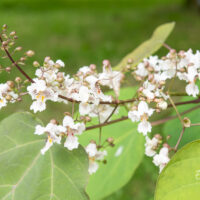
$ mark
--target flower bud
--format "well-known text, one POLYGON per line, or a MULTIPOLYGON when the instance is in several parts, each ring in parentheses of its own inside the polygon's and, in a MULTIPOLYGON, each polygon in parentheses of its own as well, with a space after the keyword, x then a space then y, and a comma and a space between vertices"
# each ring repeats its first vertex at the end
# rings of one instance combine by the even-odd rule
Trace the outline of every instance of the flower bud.
POLYGON ((8 42, 7 41, 3 41, 2 44, 5 48, 8 44, 8 42))
POLYGON ((96 65, 94 64, 92 64, 89 66, 91 71, 92 71, 96 70, 96 65))
POLYGON ((106 66, 110 66, 110 61, 108 60, 103 60, 103 65, 106 66))
POLYGON ((58 123, 56 119, 52 119, 51 118, 50 123, 57 125, 58 125, 58 123))
POLYGON ((35 67, 39 67, 40 66, 39 62, 35 61, 33 63, 34 68, 35 67))
POLYGON ((10 36, 15 36, 16 34, 15 30, 14 32, 13 30, 10 34, 10 36))
POLYGON ((10 72, 11 71, 11 67, 7 67, 5 68, 6 72, 10 72))
POLYGON ((11 88, 14 88, 15 85, 13 81, 7 81, 7 85, 11 88))
POLYGON ((15 80, 16 83, 20 83, 22 80, 20 77, 16 77, 15 80))
POLYGON ((166 101, 162 101, 157 104, 159 108, 161 108, 163 110, 167 109, 168 105, 166 101))
POLYGON ((29 57, 31 57, 35 54, 34 51, 30 50, 26 52, 26 55, 29 57))
POLYGON ((184 117, 183 121, 184 127, 188 128, 189 127, 191 126, 191 122, 189 118, 185 117, 184 117))
POLYGON ((108 144, 109 143, 113 143, 114 142, 114 138, 110 137, 107 139, 108 144))
POLYGON ((17 49, 16 47, 14 51, 21 51, 22 49, 22 47, 17 47, 17 49))
POLYGON ((6 95, 6 100, 9 101, 13 98, 12 97, 11 95, 6 95))

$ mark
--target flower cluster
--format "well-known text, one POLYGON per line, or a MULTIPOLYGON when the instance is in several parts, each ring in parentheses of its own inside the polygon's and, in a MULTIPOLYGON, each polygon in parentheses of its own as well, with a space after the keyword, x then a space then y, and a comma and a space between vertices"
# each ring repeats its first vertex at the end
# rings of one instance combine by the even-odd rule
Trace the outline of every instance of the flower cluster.
POLYGON ((8 81, 7 83, 1 84, 0 85, 0 110, 1 108, 6 106, 8 102, 13 103, 15 103, 16 102, 18 98, 18 94, 13 91, 13 88, 14 86, 12 82, 8 81))
POLYGON ((57 125, 59 124, 55 121, 57 120, 51 120, 50 123, 48 123, 46 127, 39 125, 36 126, 35 134, 37 135, 41 135, 45 133, 48 135, 45 147, 41 150, 41 153, 44 154, 54 143, 61 144, 62 137, 65 137, 66 139, 63 146, 70 150, 77 149, 79 145, 78 139, 77 135, 81 135, 84 130, 85 130, 85 126, 84 123, 74 123, 74 122, 73 118, 69 116, 65 116, 63 120, 63 124, 61 125, 57 125))
MULTIPOLYGON (((71 76, 61 71, 65 66, 64 62, 60 60, 54 62, 50 57, 46 57, 42 65, 36 61, 32 64, 36 69, 35 76, 33 79, 26 74, 21 67, 29 57, 33 56, 34 52, 30 50, 26 52, 23 56, 16 61, 12 59, 13 52, 22 51, 21 47, 16 48, 10 54, 9 52, 14 45, 17 38, 16 33, 12 31, 7 37, 6 32, 6 27, 4 27, 0 36, 1 46, 0 51, 3 51, 6 57, 10 58, 12 65, 4 69, 1 65, 0 72, 5 71, 9 73, 14 66, 28 79, 23 82, 21 78, 17 77, 14 82, 10 81, 0 84, 0 109, 6 106, 8 102, 14 103, 21 100, 24 95, 28 94, 33 101, 30 108, 34 113, 46 110, 46 101, 69 103, 70 101, 73 105, 71 114, 66 113, 62 123, 59 124, 56 120, 52 120, 44 127, 38 124, 35 129, 35 134, 39 135, 46 134, 47 138, 45 146, 41 151, 43 155, 54 143, 61 144, 64 139, 64 145, 69 151, 79 147, 78 137, 87 129, 85 124, 93 118, 98 118, 99 124, 91 126, 94 128, 99 127, 101 133, 101 126, 108 125, 112 115, 117 114, 120 106, 124 106, 127 110, 127 116, 122 116, 122 118, 114 121, 117 122, 123 119, 129 118, 133 123, 138 122, 138 132, 143 134, 146 139, 145 148, 145 154, 153 158, 153 163, 160 168, 160 172, 170 160, 169 155, 170 148, 167 144, 163 144, 162 140, 159 135, 154 135, 152 139, 147 135, 152 131, 152 124, 149 119, 152 115, 168 108, 168 99, 172 102, 171 98, 170 89, 174 79, 185 82, 185 92, 188 96, 197 97, 199 94, 199 89, 197 83, 200 78, 200 52, 193 53, 192 50, 176 52, 175 50, 170 50, 168 54, 164 57, 152 56, 146 58, 132 70, 128 60, 128 67, 124 68, 119 71, 115 71, 108 60, 104 60, 101 72, 99 74, 95 65, 85 66, 81 67, 75 75, 71 76), (137 92, 133 98, 128 100, 120 100, 119 98, 121 85, 124 79, 124 75, 127 71, 132 73, 133 77, 140 82, 137 92), (79 113, 74 118, 74 104, 77 103, 79 113), (104 89, 111 89, 113 95, 107 95, 104 89), (173 81, 168 84, 169 80, 173 81), (27 82, 30 85, 26 86, 27 82)), ((96 142, 92 141, 84 148, 88 154, 90 164, 89 171, 90 175, 98 169, 98 162, 103 161, 107 153, 103 144, 96 145, 96 142)), ((114 143, 112 137, 105 140, 108 146, 114 147, 114 143)), ((191 124, 189 120, 185 120, 184 127, 189 127, 191 124)))
POLYGON ((167 144, 163 144, 163 146, 161 149, 160 146, 162 142, 162 137, 158 134, 157 134, 151 139, 147 136, 145 137, 146 141, 145 146, 145 154, 149 157, 153 157, 153 163, 160 168, 160 173, 169 161, 170 161, 169 156, 169 146, 167 144), (159 153, 156 152, 160 151, 159 152, 159 153))

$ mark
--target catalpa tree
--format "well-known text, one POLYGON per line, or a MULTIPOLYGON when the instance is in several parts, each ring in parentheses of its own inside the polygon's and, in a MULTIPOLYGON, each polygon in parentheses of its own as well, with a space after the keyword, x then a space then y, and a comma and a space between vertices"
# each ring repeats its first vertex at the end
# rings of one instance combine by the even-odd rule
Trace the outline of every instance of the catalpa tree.
POLYGON ((199 199, 200 193, 199 187, 200 181, 200 148, 199 131, 200 120, 199 113, 200 104, 199 90, 200 68, 200 51, 195 52, 190 49, 186 51, 182 50, 178 51, 167 45, 165 41, 174 27, 174 23, 168 23, 157 28, 150 39, 143 43, 132 52, 122 59, 118 65, 113 67, 109 60, 103 60, 101 71, 93 64, 79 68, 76 74, 72 75, 66 74, 63 70, 65 63, 60 60, 53 61, 50 57, 45 57, 43 63, 33 62, 35 73, 33 77, 28 74, 25 68, 27 59, 35 55, 32 49, 16 57, 15 52, 22 52, 22 47, 16 47, 16 31, 8 32, 6 24, 3 26, 0 36, 1 45, 0 54, 2 59, 10 60, 10 66, 0 65, 0 74, 12 73, 13 68, 17 68, 19 72, 15 79, 0 84, 0 110, 12 103, 23 101, 25 96, 29 96, 32 101, 29 112, 15 113, 3 120, 0 124, 0 199, 5 200, 59 200, 102 199, 116 191, 127 183, 140 163, 144 155, 152 158, 152 164, 158 167, 159 176, 155 193, 155 200, 199 199), (59 121, 53 116, 49 123, 44 124, 33 115, 36 113, 51 109, 45 102, 50 101, 63 104, 63 120, 59 121), (161 58, 153 54, 161 47, 166 48, 168 53, 161 58), (134 85, 124 88, 124 82, 131 79, 135 80, 134 85), (162 125, 160 133, 154 132, 154 126, 162 125), (71 110, 67 105, 65 111, 65 104, 71 104, 71 110), (152 120, 152 116, 158 116, 156 120, 152 120), (182 86, 177 88, 177 84, 182 86))

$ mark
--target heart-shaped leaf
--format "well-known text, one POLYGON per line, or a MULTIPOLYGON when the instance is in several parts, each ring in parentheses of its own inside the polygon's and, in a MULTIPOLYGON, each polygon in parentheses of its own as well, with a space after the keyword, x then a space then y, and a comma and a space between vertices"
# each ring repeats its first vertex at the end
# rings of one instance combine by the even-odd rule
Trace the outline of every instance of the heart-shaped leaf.
POLYGON ((54 145, 45 155, 41 155, 40 150, 45 145, 45 139, 33 134, 35 129, 35 125, 42 123, 30 114, 26 113, 16 113, 2 121, 0 124, 0 139, 1 143, 0 148, 0 200, 73 200, 86 200, 88 197, 85 191, 85 187, 88 179, 88 161, 87 156, 82 147, 73 151, 69 151, 60 145, 54 145))
POLYGON ((199 200, 200 198, 200 144, 200 140, 196 140, 186 145, 176 153, 160 175, 157 184, 155 195, 155 200, 189 200, 187 199, 195 200, 199 200))

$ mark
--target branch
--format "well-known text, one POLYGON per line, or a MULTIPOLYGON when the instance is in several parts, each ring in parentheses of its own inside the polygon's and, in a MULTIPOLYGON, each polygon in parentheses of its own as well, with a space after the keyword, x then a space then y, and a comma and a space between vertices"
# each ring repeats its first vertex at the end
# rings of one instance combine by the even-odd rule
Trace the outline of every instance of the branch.
MULTIPOLYGON (((108 126, 108 125, 123 121, 128 119, 128 117, 126 116, 124 116, 120 118, 115 120, 109 121, 108 122, 99 124, 86 127, 86 130, 89 130, 101 127, 108 126)), ((179 116, 175 115, 174 116, 170 116, 163 119, 151 122, 152 127, 153 126, 156 126, 162 124, 166 122, 177 118, 179 116)), ((180 114, 180 115, 184 115, 193 111, 199 108, 200 108, 200 105, 199 105, 197 106, 196 106, 185 111, 181 113, 180 114)))

